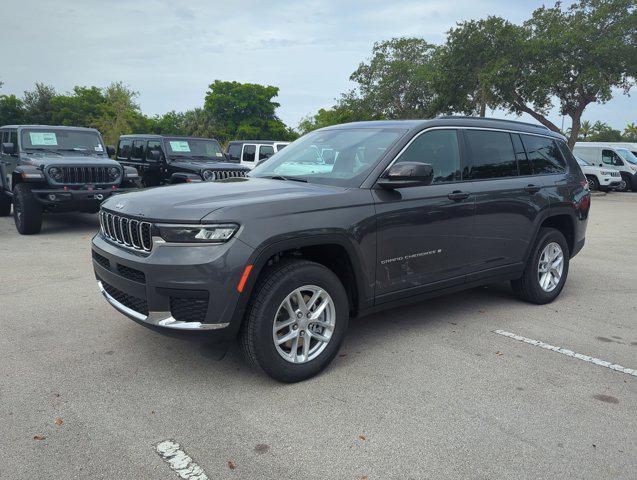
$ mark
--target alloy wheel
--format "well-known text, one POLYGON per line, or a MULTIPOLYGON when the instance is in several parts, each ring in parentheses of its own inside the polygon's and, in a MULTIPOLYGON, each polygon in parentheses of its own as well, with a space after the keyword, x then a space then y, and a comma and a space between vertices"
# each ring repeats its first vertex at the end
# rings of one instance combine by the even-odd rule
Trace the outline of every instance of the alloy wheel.
POLYGON ((564 254, 560 245, 555 242, 551 242, 545 246, 540 255, 538 267, 538 279, 540 287, 547 293, 553 291, 558 285, 562 277, 564 266, 564 254))
POLYGON ((276 313, 273 324, 273 339, 276 350, 282 358, 291 363, 300 364, 308 362, 320 355, 327 346, 331 339, 334 331, 336 318, 336 311, 334 303, 329 294, 323 288, 313 285, 305 285, 288 294, 279 307, 276 313))

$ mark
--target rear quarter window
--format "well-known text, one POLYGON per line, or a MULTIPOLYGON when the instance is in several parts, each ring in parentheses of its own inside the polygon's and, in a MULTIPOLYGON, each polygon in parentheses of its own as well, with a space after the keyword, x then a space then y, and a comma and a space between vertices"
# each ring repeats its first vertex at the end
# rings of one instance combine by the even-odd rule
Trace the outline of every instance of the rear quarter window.
POLYGON ((522 134, 521 137, 529 160, 532 166, 534 174, 553 174, 564 173, 566 170, 566 163, 561 153, 556 141, 550 138, 531 135, 522 134))

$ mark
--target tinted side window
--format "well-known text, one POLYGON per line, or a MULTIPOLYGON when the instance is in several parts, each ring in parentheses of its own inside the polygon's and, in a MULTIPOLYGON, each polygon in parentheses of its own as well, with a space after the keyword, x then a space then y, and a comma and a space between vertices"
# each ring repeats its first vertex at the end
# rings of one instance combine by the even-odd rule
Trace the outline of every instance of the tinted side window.
POLYGON ((157 150, 161 152, 162 152, 162 145, 161 141, 156 140, 152 140, 147 142, 147 146, 146 151, 148 152, 151 150, 157 150))
POLYGON ((132 144, 132 140, 125 139, 127 140, 120 140, 118 145, 117 154, 117 158, 122 159, 128 159, 130 156, 132 144))
POLYGON ((244 145, 243 154, 243 161, 252 162, 254 162, 255 158, 256 146, 254 145, 244 145))
POLYGON ((473 179, 483 179, 509 177, 518 175, 517 163, 510 134, 505 132, 501 132, 477 130, 466 130, 465 134, 468 144, 469 149, 470 167, 468 178, 473 179))
POLYGON ((230 159, 230 160, 234 160, 236 161, 240 160, 241 151, 242 145, 240 144, 230 144, 227 152, 230 159))
POLYGON ((456 181, 460 179, 460 159, 458 139, 458 135, 456 130, 433 130, 419 135, 400 156, 396 163, 409 162, 419 162, 429 164, 433 167, 434 176, 433 183, 438 183, 456 181))
POLYGON ((524 146, 533 168, 534 174, 549 174, 562 173, 566 171, 566 165, 564 160, 555 141, 549 138, 530 135, 521 135, 524 146))
POLYGON ((262 160, 274 154, 274 150, 273 146, 267 145, 261 145, 259 148, 259 160, 262 160))
POLYGON ((511 134, 511 137, 518 166, 519 175, 532 175, 533 173, 531 164, 527 156, 525 151, 519 134, 511 134))
POLYGON ((140 160, 144 158, 144 141, 142 140, 135 140, 133 143, 131 151, 131 159, 140 160))

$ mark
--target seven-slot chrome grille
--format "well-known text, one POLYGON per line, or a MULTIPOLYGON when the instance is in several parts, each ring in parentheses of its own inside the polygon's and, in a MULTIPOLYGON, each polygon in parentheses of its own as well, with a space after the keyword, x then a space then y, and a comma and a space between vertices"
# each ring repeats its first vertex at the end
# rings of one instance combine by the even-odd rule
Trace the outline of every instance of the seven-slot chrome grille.
POLYGON ((223 179, 234 178, 245 177, 248 171, 240 170, 211 170, 212 174, 211 180, 219 180, 223 179))
POLYGON ((152 251, 152 225, 150 222, 142 221, 124 216, 118 215, 104 210, 100 210, 100 218, 101 230, 104 236, 117 243, 138 250, 148 252, 152 251))

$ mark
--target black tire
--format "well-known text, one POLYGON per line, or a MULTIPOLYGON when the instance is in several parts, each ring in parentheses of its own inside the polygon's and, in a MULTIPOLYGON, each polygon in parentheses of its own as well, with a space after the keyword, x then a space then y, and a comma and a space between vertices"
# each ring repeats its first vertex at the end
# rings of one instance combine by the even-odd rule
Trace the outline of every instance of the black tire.
POLYGON ((590 191, 596 191, 600 190, 600 185, 598 179, 594 176, 587 176, 587 178, 589 186, 590 191))
POLYGON ((247 310, 239 337, 241 346, 249 362, 262 370, 275 379, 287 383, 297 382, 311 377, 319 373, 333 360, 339 349, 348 326, 349 316, 349 304, 347 294, 340 280, 331 270, 317 263, 301 260, 295 260, 282 263, 266 272, 255 287, 247 310), (335 325, 331 338, 322 352, 315 358, 304 363, 292 363, 286 360, 278 353, 273 340, 273 324, 280 305, 287 296, 298 288, 307 285, 314 285, 326 291, 334 303, 335 317, 335 325))
POLYGON ((570 253, 567 241, 561 232, 552 228, 542 228, 539 233, 522 275, 520 279, 511 282, 514 293, 521 299, 530 303, 539 304, 544 304, 552 302, 560 293, 568 276, 570 253), (552 242, 559 244, 563 254, 563 268, 561 278, 553 290, 548 292, 541 287, 539 279, 539 269, 540 257, 544 248, 552 242))
POLYGON ((617 191, 624 192, 632 191, 631 190, 631 179, 629 175, 625 172, 621 172, 621 176, 623 181, 624 181, 624 187, 622 188, 618 188, 617 191))
POLYGON ((7 195, 1 191, 0 192, 0 217, 2 217, 9 216, 11 212, 11 198, 7 195))
POLYGON ((36 234, 40 232, 42 224, 42 209, 40 205, 34 198, 29 185, 23 184, 17 184, 14 189, 14 195, 13 199, 14 207, 14 219, 17 230, 20 234, 27 235, 36 234))

